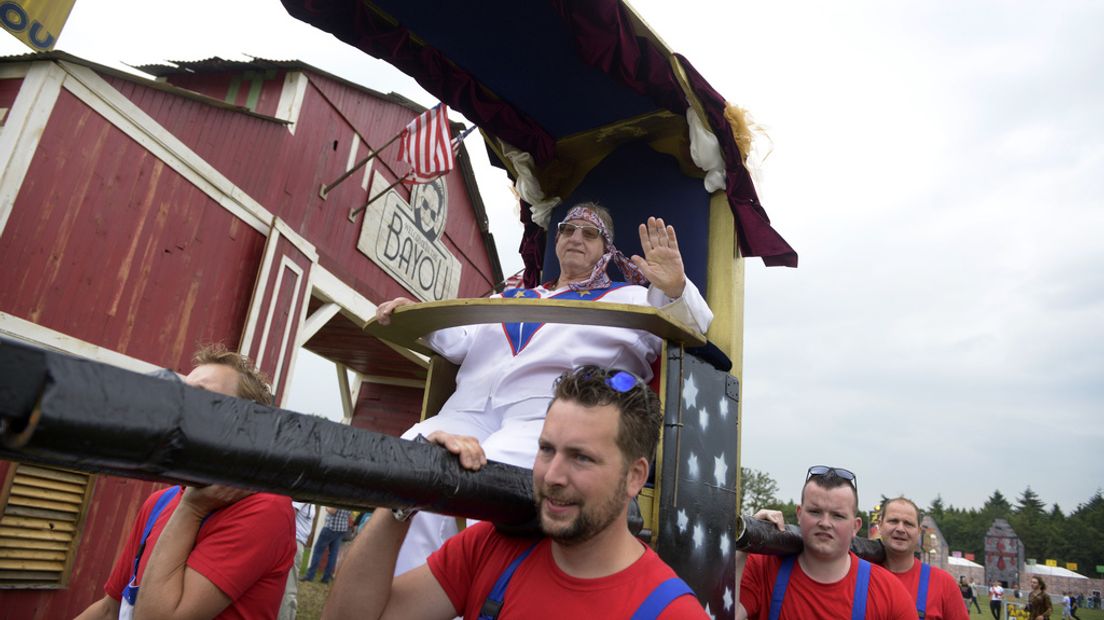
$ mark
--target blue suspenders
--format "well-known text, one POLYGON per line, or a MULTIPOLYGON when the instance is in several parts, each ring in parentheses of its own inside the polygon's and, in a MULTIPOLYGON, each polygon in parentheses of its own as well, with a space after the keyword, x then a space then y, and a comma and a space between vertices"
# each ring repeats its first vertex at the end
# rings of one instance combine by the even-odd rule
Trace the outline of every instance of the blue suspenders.
POLYGON ((871 565, 868 561, 860 559, 853 601, 852 616, 852 620, 863 620, 866 615, 866 608, 868 597, 868 591, 871 569, 871 565))
POLYGON ((781 607, 796 558, 796 554, 784 557, 778 573, 772 591, 772 597, 769 618, 769 620, 779 620, 781 607))
MULTIPOLYGON (((782 562, 773 587, 771 605, 769 615, 770 620, 779 620, 782 604, 789 580, 797 555, 785 556, 782 562)), ((852 606, 851 620, 862 620, 865 616, 868 590, 871 570, 871 566, 868 561, 860 559, 852 606)))
POLYGON ((180 486, 173 486, 161 495, 153 507, 145 525, 137 553, 134 560, 131 577, 127 585, 122 592, 122 596, 130 605, 134 605, 137 597, 138 588, 132 584, 136 578, 140 561, 145 549, 147 539, 157 519, 162 511, 180 491, 180 486))
POLYGON ((916 603, 919 620, 924 620, 926 613, 926 603, 929 581, 931 564, 923 563, 921 565, 919 582, 916 603))
POLYGON ((534 549, 538 543, 534 543, 515 558, 499 577, 483 605, 480 611, 479 620, 495 620, 501 610, 504 598, 506 588, 513 575, 524 559, 526 559, 534 549))
MULTIPOLYGON (((681 596, 694 593, 684 581, 676 576, 657 585, 637 609, 630 620, 654 620, 675 599, 681 596)), ((534 543, 515 558, 498 578, 480 611, 479 620, 496 620, 503 604, 506 589, 516 570, 535 548, 538 543, 534 543)))
POLYGON ((684 581, 677 577, 673 577, 657 585, 645 600, 641 604, 631 618, 631 620, 655 620, 673 600, 684 595, 692 595, 693 591, 684 581))

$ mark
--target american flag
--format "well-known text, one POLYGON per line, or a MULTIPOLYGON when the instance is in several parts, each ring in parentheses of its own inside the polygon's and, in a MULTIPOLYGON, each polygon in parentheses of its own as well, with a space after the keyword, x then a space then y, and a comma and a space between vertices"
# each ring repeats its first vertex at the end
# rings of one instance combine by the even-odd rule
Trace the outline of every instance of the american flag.
POLYGON ((417 117, 404 129, 400 141, 399 159, 413 166, 408 182, 417 183, 427 183, 449 172, 454 166, 454 151, 457 146, 451 138, 446 105, 441 103, 417 117))

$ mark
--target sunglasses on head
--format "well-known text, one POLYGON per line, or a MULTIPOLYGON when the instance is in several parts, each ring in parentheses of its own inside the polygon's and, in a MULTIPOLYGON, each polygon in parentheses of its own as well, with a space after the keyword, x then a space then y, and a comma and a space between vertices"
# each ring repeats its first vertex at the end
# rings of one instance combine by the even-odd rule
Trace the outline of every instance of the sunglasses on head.
POLYGON ((821 465, 809 467, 807 474, 806 482, 815 477, 827 475, 831 473, 838 477, 848 481, 857 492, 857 478, 854 473, 846 469, 821 465))
POLYGON ((581 367, 578 372, 587 377, 591 377, 596 376, 604 378, 604 383, 609 387, 619 393, 624 394, 630 392, 639 387, 644 387, 645 385, 642 379, 633 373, 627 371, 616 369, 603 369, 597 366, 590 365, 581 367))
POLYGON ((590 225, 579 225, 563 222, 557 225, 558 234, 568 237, 573 236, 576 230, 581 231, 583 238, 587 240, 595 240, 601 237, 601 231, 598 227, 590 225))

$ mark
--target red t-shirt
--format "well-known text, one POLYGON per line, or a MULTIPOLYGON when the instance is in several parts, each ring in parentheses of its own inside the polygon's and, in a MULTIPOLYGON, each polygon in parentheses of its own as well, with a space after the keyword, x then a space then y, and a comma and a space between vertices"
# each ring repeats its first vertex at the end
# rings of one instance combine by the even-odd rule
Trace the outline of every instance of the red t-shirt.
MULTIPOLYGON (((851 552, 851 568, 845 577, 834 583, 825 584, 814 581, 804 573, 799 562, 795 561, 781 607, 780 620, 837 620, 850 618, 858 569, 859 559, 851 552)), ((772 591, 783 559, 779 556, 749 554, 740 585, 740 601, 752 620, 769 618, 772 591)), ((866 608, 866 618, 870 620, 915 620, 917 615, 914 603, 898 580, 888 570, 872 564, 866 608)))
MULTIPOLYGON (((953 577, 945 571, 936 567, 931 567, 930 571, 925 616, 926 620, 968 620, 968 614, 963 603, 961 593, 953 577)), ((891 573, 899 579, 915 602, 918 593, 920 577, 921 563, 914 561, 911 569, 902 573, 891 573)))
MULTIPOLYGON (((647 545, 643 556, 627 568, 615 574, 595 579, 581 579, 566 574, 555 564, 549 539, 542 539, 517 569, 506 591, 500 619, 629 618, 657 585, 676 575, 647 545)), ((480 522, 451 538, 428 558, 427 565, 458 612, 466 619, 475 619, 499 576, 518 555, 534 543, 533 539, 509 538, 498 534, 490 523, 480 522)), ((665 619, 703 619, 707 617, 696 597, 688 595, 673 600, 659 617, 665 619)))
MULTIPOLYGON (((195 545, 187 560, 187 565, 208 579, 233 601, 217 618, 224 619, 253 618, 276 618, 287 582, 287 577, 296 552, 294 519, 289 497, 257 493, 211 514, 199 529, 195 545)), ((157 499, 169 489, 150 495, 143 505, 121 553, 104 588, 105 594, 121 601, 122 591, 129 582, 142 532, 157 499)), ((182 493, 178 493, 158 516, 147 540, 145 550, 139 564, 137 584, 141 586, 141 578, 158 539, 173 512, 179 504, 182 493)))

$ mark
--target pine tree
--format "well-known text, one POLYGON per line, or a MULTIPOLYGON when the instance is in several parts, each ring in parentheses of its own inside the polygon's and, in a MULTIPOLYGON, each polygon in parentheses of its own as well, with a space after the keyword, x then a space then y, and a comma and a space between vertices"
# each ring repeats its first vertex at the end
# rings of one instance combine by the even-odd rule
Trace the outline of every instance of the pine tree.
POLYGON ((927 509, 927 514, 931 515, 938 523, 943 520, 945 509, 941 495, 937 495, 935 499, 932 501, 927 509))
POLYGON ((1031 488, 1029 484, 1018 499, 1015 511, 1019 515, 1029 518, 1034 519, 1042 517, 1045 511, 1045 505, 1036 493, 1031 488))
POLYGON ((1006 518, 1012 513, 1012 506, 999 490, 995 490, 991 496, 986 501, 981 510, 981 513, 989 518, 990 522, 994 518, 1006 518))

